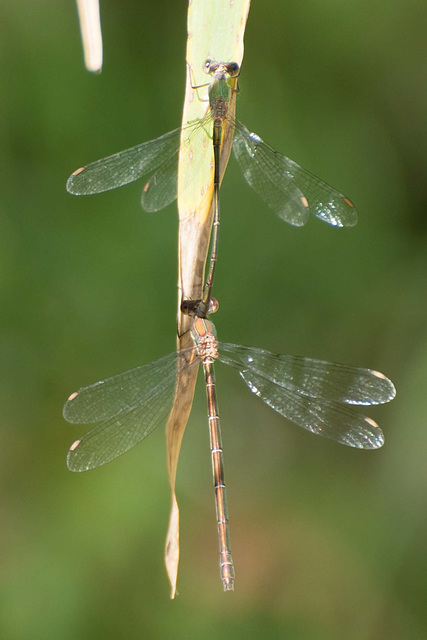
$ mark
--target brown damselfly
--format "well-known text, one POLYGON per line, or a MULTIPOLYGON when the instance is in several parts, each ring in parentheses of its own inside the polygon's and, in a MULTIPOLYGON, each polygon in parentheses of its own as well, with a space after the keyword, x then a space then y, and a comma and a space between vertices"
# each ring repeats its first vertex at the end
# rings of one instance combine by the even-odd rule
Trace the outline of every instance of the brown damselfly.
POLYGON ((235 368, 251 391, 284 417, 311 432, 359 449, 375 449, 383 446, 384 436, 376 422, 358 412, 353 405, 373 405, 387 403, 395 397, 395 389, 391 381, 382 374, 374 370, 297 356, 278 355, 262 349, 241 346, 217 341, 215 328, 212 322, 205 318, 196 317, 191 331, 194 346, 168 355, 158 360, 85 387, 70 396, 64 407, 64 417, 68 422, 82 424, 96 423, 95 427, 70 447, 67 460, 68 467, 73 471, 86 471, 110 462, 142 441, 158 426, 165 423, 173 404, 177 376, 202 363, 207 387, 211 447, 220 547, 221 576, 225 590, 233 589, 234 571, 230 553, 225 485, 223 475, 222 448, 215 388, 214 369, 215 360, 235 368))

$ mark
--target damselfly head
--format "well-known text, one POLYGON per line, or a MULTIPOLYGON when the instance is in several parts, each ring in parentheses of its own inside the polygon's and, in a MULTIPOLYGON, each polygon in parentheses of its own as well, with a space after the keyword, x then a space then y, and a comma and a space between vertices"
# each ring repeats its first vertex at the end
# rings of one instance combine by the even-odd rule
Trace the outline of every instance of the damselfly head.
POLYGON ((204 63, 204 69, 205 73, 212 75, 216 73, 219 69, 221 73, 226 73, 231 77, 237 77, 240 72, 240 68, 238 62, 219 62, 208 58, 204 63))
POLYGON ((187 299, 183 300, 180 307, 182 313, 191 317, 205 317, 217 311, 219 307, 219 303, 217 299, 211 298, 209 301, 207 312, 201 312, 206 310, 201 308, 205 306, 202 299, 195 300, 191 300, 187 299))
POLYGON ((196 315, 196 311, 201 301, 200 299, 198 300, 194 300, 184 299, 181 304, 180 309, 183 314, 188 316, 193 317, 196 315))

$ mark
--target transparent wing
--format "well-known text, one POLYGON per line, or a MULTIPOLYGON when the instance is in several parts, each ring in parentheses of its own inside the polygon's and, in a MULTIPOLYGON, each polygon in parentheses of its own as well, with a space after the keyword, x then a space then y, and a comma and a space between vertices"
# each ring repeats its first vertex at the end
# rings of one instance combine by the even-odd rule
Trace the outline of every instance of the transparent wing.
MULTIPOLYGON (((149 212, 155 212, 161 210, 173 201, 177 197, 178 171, 178 152, 184 152, 192 145, 197 146, 202 144, 206 144, 206 140, 209 135, 209 126, 212 121, 210 113, 208 113, 203 120, 193 122, 189 124, 182 129, 180 139, 175 147, 168 153, 163 154, 161 160, 154 169, 150 171, 151 175, 147 174, 147 178, 143 188, 141 199, 142 207, 149 212)), ((213 146, 211 152, 213 155, 213 146)))
POLYGON ((371 419, 360 414, 351 407, 332 401, 321 399, 315 399, 291 392, 254 373, 246 371, 239 371, 241 376, 252 392, 262 399, 267 405, 288 419, 311 432, 332 439, 348 446, 365 449, 373 449, 381 447, 384 443, 384 436, 378 425, 371 419))
POLYGON ((178 158, 179 146, 163 163, 160 167, 156 168, 155 173, 148 178, 144 185, 141 197, 141 204, 144 210, 148 212, 156 212, 164 208, 177 198, 177 186, 178 158))
POLYGON ((179 352, 175 352, 157 361, 134 369, 88 386, 71 395, 64 407, 63 413, 66 420, 73 423, 83 424, 98 422, 99 424, 71 446, 67 459, 68 467, 74 471, 85 471, 103 465, 124 453, 143 440, 161 423, 165 421, 172 407, 177 374, 199 363, 199 359, 194 357, 194 349, 190 348, 179 352))
POLYGON ((349 405, 368 405, 386 403, 395 397, 395 389, 390 380, 376 371, 301 357, 276 355, 260 349, 240 347, 236 345, 220 343, 219 361, 235 367, 252 392, 259 396, 266 404, 293 422, 314 433, 325 436, 346 445, 365 449, 381 447, 384 441, 383 435, 377 424, 371 419, 360 414, 349 405))
POLYGON ((395 397, 395 388, 392 382, 381 373, 370 369, 297 356, 285 355, 278 355, 262 349, 225 343, 220 343, 220 361, 242 370, 248 370, 264 377, 275 384, 291 391, 313 398, 322 398, 336 401, 347 404, 364 405, 382 404, 388 402, 395 397))
POLYGON ((156 139, 138 145, 92 163, 75 171, 68 180, 66 186, 69 193, 76 195, 91 195, 114 189, 132 182, 144 176, 149 176, 165 163, 169 168, 169 173, 174 171, 175 181, 170 178, 161 185, 164 191, 162 195, 162 207, 166 206, 176 198, 177 153, 180 146, 181 129, 176 129, 156 139))
POLYGON ((250 132, 242 123, 236 122, 233 144, 234 153, 247 182, 270 207, 285 221, 295 226, 303 226, 307 221, 310 213, 327 223, 335 227, 354 226, 357 222, 357 214, 353 204, 349 199, 287 157, 283 156, 268 145, 255 134, 250 132))

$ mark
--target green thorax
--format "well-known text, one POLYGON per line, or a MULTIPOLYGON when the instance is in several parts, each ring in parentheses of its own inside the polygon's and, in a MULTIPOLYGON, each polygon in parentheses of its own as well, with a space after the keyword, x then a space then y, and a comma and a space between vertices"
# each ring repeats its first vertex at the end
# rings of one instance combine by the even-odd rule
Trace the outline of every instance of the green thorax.
POLYGON ((220 65, 213 75, 213 79, 209 87, 208 94, 209 92, 209 99, 211 110, 214 111, 218 101, 221 103, 229 103, 231 96, 232 89, 229 83, 230 81, 230 76, 222 65, 220 65))

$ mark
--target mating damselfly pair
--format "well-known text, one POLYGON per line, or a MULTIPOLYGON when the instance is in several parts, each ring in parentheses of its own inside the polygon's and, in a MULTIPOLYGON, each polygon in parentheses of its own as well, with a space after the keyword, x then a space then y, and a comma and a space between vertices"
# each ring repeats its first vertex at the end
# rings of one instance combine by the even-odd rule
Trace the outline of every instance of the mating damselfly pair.
POLYGON ((70 447, 67 466, 74 471, 85 471, 103 465, 124 453, 147 437, 158 425, 164 424, 172 408, 178 377, 201 364, 204 372, 208 402, 208 413, 219 539, 221 576, 225 590, 234 589, 234 570, 230 548, 220 426, 215 387, 214 361, 234 367, 251 391, 277 412, 305 429, 349 446, 364 449, 374 449, 383 445, 383 432, 374 421, 358 412, 353 405, 371 405, 387 403, 395 396, 395 389, 390 380, 374 370, 296 356, 282 356, 260 349, 218 342, 214 325, 207 317, 217 307, 211 296, 217 252, 219 216, 219 158, 224 122, 232 118, 234 152, 248 182, 271 208, 289 223, 298 226, 305 224, 310 212, 333 226, 352 226, 357 222, 356 212, 350 200, 272 149, 227 112, 231 91, 237 90, 238 66, 234 63, 220 63, 207 60, 204 67, 213 78, 209 85, 209 110, 204 119, 154 140, 96 162, 74 173, 66 185, 70 192, 84 195, 112 189, 142 177, 146 180, 142 196, 143 207, 150 211, 161 209, 176 197, 177 155, 179 150, 212 131, 214 198, 213 235, 209 268, 202 299, 194 302, 183 299, 181 309, 194 317, 191 335, 194 346, 170 354, 154 362, 85 387, 70 396, 64 408, 64 416, 69 422, 86 424, 95 423, 95 427, 70 447))

